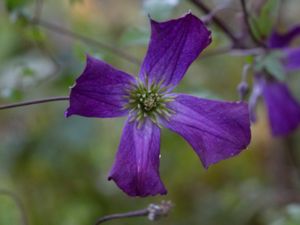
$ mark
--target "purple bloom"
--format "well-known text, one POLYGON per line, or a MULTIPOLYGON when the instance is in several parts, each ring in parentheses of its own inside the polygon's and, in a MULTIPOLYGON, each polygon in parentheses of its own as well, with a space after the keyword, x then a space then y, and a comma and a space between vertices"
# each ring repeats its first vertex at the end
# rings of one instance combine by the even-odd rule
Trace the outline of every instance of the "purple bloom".
POLYGON ((285 68, 287 72, 292 71, 299 70, 300 68, 300 47, 290 47, 291 43, 297 38, 299 37, 300 33, 300 26, 295 26, 285 33, 281 34, 275 31, 273 31, 268 40, 267 44, 270 49, 274 49, 274 50, 278 49, 282 51, 282 61, 285 68))
POLYGON ((207 100, 183 94, 171 93, 174 88, 180 82, 189 66, 197 57, 211 42, 210 33, 201 21, 190 13, 180 18, 161 23, 151 20, 152 33, 149 48, 141 68, 138 78, 134 77, 116 69, 101 61, 88 56, 85 70, 76 81, 76 85, 72 88, 70 96, 70 106, 66 112, 66 117, 75 114, 82 116, 102 118, 123 116, 128 115, 123 132, 114 165, 109 176, 109 180, 114 180, 119 187, 130 196, 144 196, 160 194, 166 194, 166 190, 160 178, 159 172, 160 140, 160 128, 164 126, 179 134, 189 142, 206 168, 219 161, 236 155, 246 148, 250 141, 250 131, 249 116, 246 104, 207 100))
MULTIPOLYGON (((267 74, 261 73, 256 74, 253 91, 249 101, 250 115, 252 121, 255 121, 255 107, 258 97, 262 95, 264 99, 268 113, 269 120, 273 136, 287 135, 298 127, 300 123, 300 105, 290 92, 286 84, 267 74)), ((300 48, 289 47, 293 40, 300 35, 300 26, 296 26, 284 34, 273 32, 270 36, 267 43, 268 47, 273 50, 280 51, 282 64, 286 72, 298 70, 300 69, 300 48)))
POLYGON ((250 113, 250 117, 252 121, 256 121, 255 113, 255 109, 257 98, 262 95, 267 109, 268 115, 269 120, 273 136, 280 136, 288 134, 297 128, 300 123, 300 105, 295 99, 290 92, 286 84, 266 77, 266 75, 262 74, 257 74, 255 80, 254 88, 251 96, 249 101, 250 113))

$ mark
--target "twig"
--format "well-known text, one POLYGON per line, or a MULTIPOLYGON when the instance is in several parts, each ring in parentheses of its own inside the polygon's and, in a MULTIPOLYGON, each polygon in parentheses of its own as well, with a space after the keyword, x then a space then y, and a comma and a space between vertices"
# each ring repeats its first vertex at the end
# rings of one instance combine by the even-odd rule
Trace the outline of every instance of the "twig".
POLYGON ((36 0, 35 3, 34 19, 38 21, 41 17, 43 5, 43 0, 36 0))
POLYGON ((98 221, 94 224, 97 225, 98 225, 107 221, 117 219, 123 218, 138 217, 147 216, 148 214, 148 209, 142 209, 144 210, 139 210, 126 213, 113 214, 111 215, 105 216, 97 220, 98 221))
POLYGON ((129 212, 125 213, 114 214, 106 216, 99 218, 95 224, 93 225, 98 225, 107 221, 124 218, 138 217, 147 216, 149 220, 153 221, 154 220, 158 219, 164 216, 167 216, 170 210, 173 206, 171 202, 169 201, 163 201, 159 204, 151 204, 145 209, 134 211, 129 212))
POLYGON ((57 33, 63 35, 76 39, 88 44, 92 44, 93 45, 111 52, 116 54, 118 56, 134 64, 139 65, 140 65, 140 61, 136 58, 121 50, 117 48, 99 41, 82 35, 74 32, 65 28, 59 26, 40 19, 38 21, 34 18, 29 21, 30 22, 34 25, 36 25, 52 31, 57 33))
POLYGON ((69 100, 69 97, 64 97, 65 96, 61 97, 53 97, 42 99, 27 101, 11 104, 4 105, 0 106, 0 110, 13 108, 25 106, 37 104, 40 104, 49 102, 58 101, 62 101, 69 100))
POLYGON ((191 2, 195 5, 206 14, 211 15, 211 20, 220 28, 237 47, 244 47, 242 43, 240 43, 240 41, 229 29, 223 22, 222 20, 221 20, 213 14, 211 14, 211 10, 200 0, 190 0, 190 2, 191 2))
POLYGON ((28 224, 28 219, 26 213, 25 208, 22 202, 18 196, 12 192, 8 190, 2 189, 0 189, 0 195, 5 195, 9 197, 14 200, 15 203, 19 209, 21 214, 21 224, 24 225, 28 225, 29 223, 28 224))
POLYGON ((231 52, 233 50, 232 46, 226 46, 224 47, 220 47, 211 51, 208 52, 204 54, 204 55, 200 57, 201 59, 208 58, 221 55, 231 52))
POLYGON ((252 40, 259 46, 264 47, 262 48, 266 48, 266 44, 260 40, 258 39, 257 38, 253 32, 253 31, 250 24, 249 17, 250 19, 246 5, 246 1, 245 0, 241 0, 241 2, 243 13, 245 23, 247 27, 247 29, 250 35, 252 40))

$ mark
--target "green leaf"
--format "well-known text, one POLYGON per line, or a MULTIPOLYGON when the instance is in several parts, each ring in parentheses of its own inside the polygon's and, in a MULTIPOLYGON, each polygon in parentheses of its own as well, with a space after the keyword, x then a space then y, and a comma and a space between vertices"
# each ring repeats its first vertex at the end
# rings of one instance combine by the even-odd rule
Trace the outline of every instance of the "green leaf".
POLYGON ((23 76, 32 77, 32 76, 36 75, 36 71, 29 67, 25 67, 23 68, 22 69, 22 74, 23 76))
POLYGON ((277 51, 274 51, 264 56, 260 56, 256 57, 255 62, 255 67, 254 67, 256 71, 261 71, 265 70, 266 71, 272 76, 278 80, 282 81, 285 80, 285 71, 282 64, 281 59, 281 53, 277 51))
POLYGON ((18 10, 19 10, 31 2, 33 0, 5 0, 5 6, 8 11, 11 12, 18 10))
POLYGON ((33 41, 41 42, 46 40, 46 36, 42 30, 37 27, 31 27, 31 29, 27 29, 26 32, 26 34, 30 40, 35 40, 33 41))
POLYGON ((254 16, 250 18, 250 22, 251 28, 255 36, 260 39, 269 36, 270 32, 271 32, 278 12, 280 0, 267 0, 265 4, 263 6, 260 11, 260 13, 258 16, 254 16))
POLYGON ((254 55, 249 55, 245 57, 245 63, 248 64, 253 64, 255 59, 253 56, 254 55))

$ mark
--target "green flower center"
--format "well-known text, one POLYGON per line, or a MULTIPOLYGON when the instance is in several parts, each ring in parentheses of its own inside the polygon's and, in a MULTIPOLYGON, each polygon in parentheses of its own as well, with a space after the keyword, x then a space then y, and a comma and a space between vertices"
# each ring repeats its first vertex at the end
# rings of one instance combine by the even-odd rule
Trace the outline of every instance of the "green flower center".
POLYGON ((158 117, 163 117, 167 119, 174 112, 170 109, 168 109, 166 103, 173 101, 174 97, 166 94, 167 88, 163 87, 162 89, 159 84, 145 85, 141 82, 134 85, 129 89, 126 97, 128 101, 124 108, 129 109, 130 113, 131 120, 135 120, 142 124, 146 118, 151 119, 154 123, 158 124, 158 117))

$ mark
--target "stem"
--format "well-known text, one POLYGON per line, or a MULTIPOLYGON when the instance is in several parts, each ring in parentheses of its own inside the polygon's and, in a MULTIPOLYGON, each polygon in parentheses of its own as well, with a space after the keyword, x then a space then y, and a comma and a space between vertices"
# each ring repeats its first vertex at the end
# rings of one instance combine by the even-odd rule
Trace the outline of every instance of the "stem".
POLYGON ((249 19, 250 17, 248 13, 246 5, 246 1, 245 0, 241 0, 241 3, 244 16, 244 20, 247 27, 247 29, 250 35, 252 40, 259 46, 266 48, 265 42, 264 44, 261 40, 257 39, 253 32, 252 28, 251 27, 249 19))
POLYGON ((139 210, 123 213, 113 214, 99 218, 95 224, 93 225, 98 225, 105 222, 110 220, 123 218, 138 217, 147 216, 149 220, 153 221, 165 216, 167 216, 169 212, 173 206, 171 202, 169 201, 163 201, 159 204, 150 204, 147 208, 139 210))
MULTIPOLYGON (((233 43, 239 47, 243 47, 239 40, 229 29, 223 22, 223 21, 219 19, 216 15, 212 14, 211 17, 212 21, 227 35, 229 39, 231 39, 233 43)), ((210 14, 211 12, 211 10, 200 0, 189 0, 206 14, 210 14)))
POLYGON ((149 213, 148 209, 141 209, 143 210, 139 210, 125 213, 114 214, 106 216, 99 218, 95 224, 96 225, 98 225, 107 221, 111 220, 124 218, 137 217, 147 216, 149 213))
POLYGON ((24 225, 28 225, 29 223, 28 224, 28 219, 26 213, 25 208, 22 202, 17 195, 12 192, 8 190, 2 189, 0 189, 0 195, 5 195, 9 197, 14 200, 14 201, 16 205, 19 209, 21 213, 21 224, 24 225))
POLYGON ((43 4, 43 0, 36 0, 35 3, 34 18, 35 20, 39 21, 40 18, 42 13, 43 4))
POLYGON ((58 101, 62 101, 69 100, 69 97, 52 97, 48 98, 35 100, 27 101, 11 104, 4 105, 0 106, 0 110, 13 108, 25 106, 37 104, 40 104, 49 102, 58 101))
POLYGON ((62 27, 56 25, 42 20, 33 18, 29 21, 33 24, 39 26, 57 33, 63 35, 76 39, 77 39, 85 43, 94 45, 98 47, 114 53, 120 57, 134 64, 139 65, 140 65, 140 61, 134 57, 119 49, 110 45, 103 43, 99 41, 82 35, 62 27))

